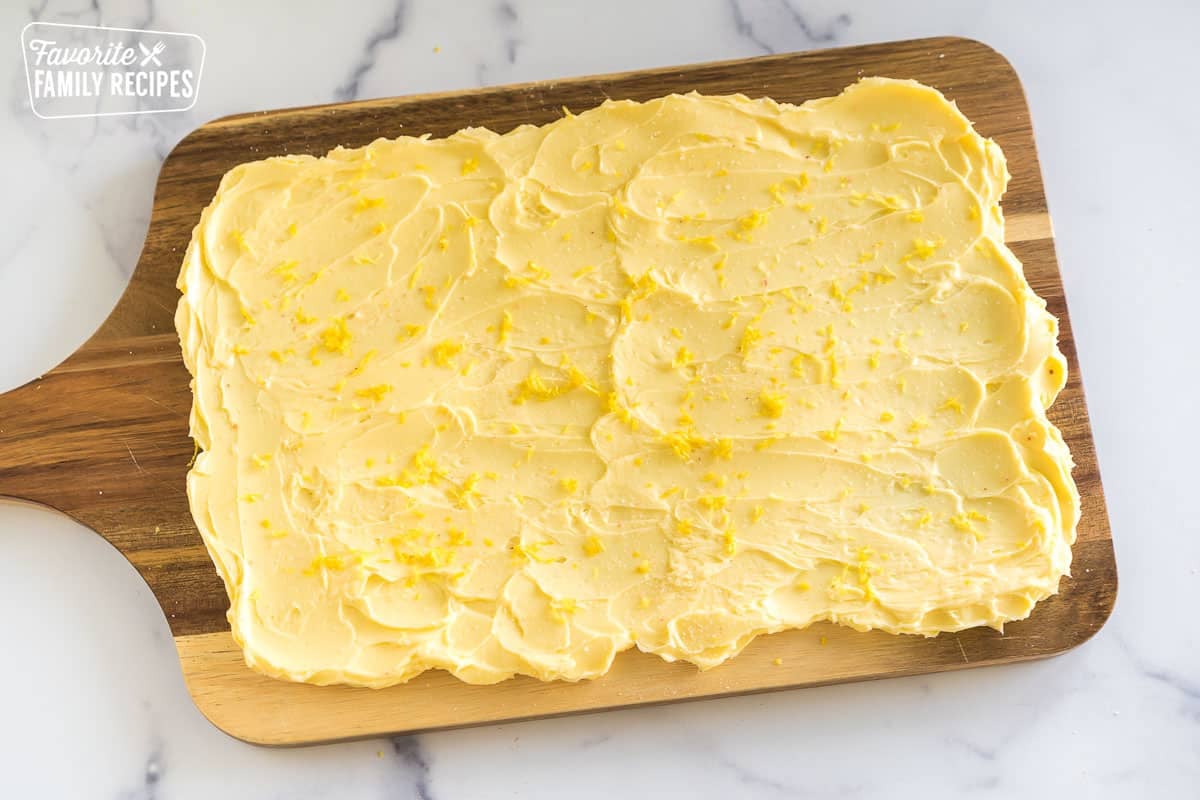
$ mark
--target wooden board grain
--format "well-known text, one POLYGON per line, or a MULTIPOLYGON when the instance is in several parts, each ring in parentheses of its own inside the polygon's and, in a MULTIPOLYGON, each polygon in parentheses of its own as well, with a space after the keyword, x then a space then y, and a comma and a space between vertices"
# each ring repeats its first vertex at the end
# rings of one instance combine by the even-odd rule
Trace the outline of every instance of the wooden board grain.
POLYGON ((939 38, 461 92, 265 112, 221 119, 199 127, 173 150, 161 168, 146 242, 130 285, 106 323, 76 353, 42 377, 0 397, 0 493, 58 508, 101 534, 129 559, 161 603, 176 641, 186 682, 200 711, 228 734, 256 743, 300 744, 943 670, 1037 658, 1062 652, 1086 640, 1105 623, 1116 596, 1116 570, 1100 480, 1027 107, 1019 80, 1006 60, 983 44, 965 39, 939 38), (1001 144, 1014 177, 1004 201, 1008 244, 1021 259, 1030 282, 1062 324, 1061 344, 1070 368, 1068 384, 1050 413, 1072 449, 1083 507, 1071 578, 1027 620, 1008 626, 1004 634, 982 629, 927 639, 856 633, 830 624, 761 638, 736 659, 707 673, 635 652, 621 655, 609 676, 577 685, 518 679, 487 687, 465 685, 442 672, 427 673, 408 684, 383 690, 289 684, 259 676, 244 666, 225 619, 227 597, 190 517, 183 483, 193 447, 186 430, 191 396, 174 329, 175 279, 193 227, 225 171, 241 162, 287 153, 323 154, 337 145, 361 146, 379 137, 427 133, 440 136, 477 124, 502 132, 523 123, 544 124, 560 115, 562 106, 582 110, 611 97, 644 100, 672 92, 742 93, 796 103, 836 93, 865 74, 916 79, 943 90, 986 135, 1001 144))

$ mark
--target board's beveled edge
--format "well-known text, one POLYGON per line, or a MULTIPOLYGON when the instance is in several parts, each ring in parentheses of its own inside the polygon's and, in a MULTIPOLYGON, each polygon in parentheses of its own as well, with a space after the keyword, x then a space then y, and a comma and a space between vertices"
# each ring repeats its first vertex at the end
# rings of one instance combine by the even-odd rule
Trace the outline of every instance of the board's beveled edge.
MULTIPOLYGON (((823 656, 838 658, 837 639, 864 641, 861 634, 827 623, 757 638, 745 652, 729 663, 703 674, 687 664, 669 664, 647 654, 628 652, 619 658, 637 660, 638 680, 628 680, 633 688, 616 692, 604 686, 604 679, 577 684, 541 683, 526 677, 487 688, 459 684, 463 695, 497 688, 518 691, 507 712, 438 723, 391 724, 380 721, 380 713, 406 719, 395 697, 410 692, 417 705, 427 690, 419 677, 415 683, 380 690, 343 687, 320 687, 282 682, 254 674, 242 664, 240 653, 228 632, 175 638, 190 696, 200 712, 216 727, 236 739, 264 746, 294 746, 547 719, 577 713, 596 713, 699 700, 789 690, 1041 660, 1061 655, 1086 643, 1107 621, 1117 587, 1112 583, 1092 581, 1074 584, 1060 596, 1056 616, 1071 611, 1088 618, 1088 625, 1053 629, 1075 634, 1066 639, 1048 639, 1039 635, 1047 605, 1039 605, 1031 618, 1010 625, 1003 637, 1013 648, 1029 643, 1015 652, 972 660, 967 653, 977 651, 980 639, 999 640, 1000 635, 988 629, 974 629, 927 639, 871 633, 871 643, 883 645, 874 652, 905 663, 874 672, 825 672, 821 677, 769 680, 747 686, 736 673, 755 668, 784 677, 797 654, 793 646, 807 638, 807 653, 814 654, 813 639, 828 633, 832 643, 823 656), (222 669, 236 672, 243 695, 216 703, 204 684, 213 678, 195 667, 204 663, 193 649, 216 655, 222 669), (310 730, 314 722, 302 722, 306 696, 320 692, 335 693, 338 701, 321 711, 318 725, 327 722, 331 713, 341 714, 341 734, 332 737, 310 730), (556 691, 609 693, 618 699, 546 709, 538 697, 556 691), (277 725, 265 724, 263 713, 243 714, 240 701, 251 697, 282 710, 299 725, 284 734, 277 725), (898 653, 910 646, 914 647, 936 645, 956 656, 930 664, 904 660, 898 653), (690 680, 722 679, 729 685, 713 690, 689 691, 676 689, 690 680), (643 680, 656 672, 669 677, 666 681, 643 680), (772 664, 775 657, 784 657, 783 667, 772 664)), ((1089 541, 1081 566, 1098 572, 1109 566, 1116 575, 1110 539, 1089 541)), ((432 678, 440 684, 427 691, 435 694, 455 680, 442 672, 432 678)))

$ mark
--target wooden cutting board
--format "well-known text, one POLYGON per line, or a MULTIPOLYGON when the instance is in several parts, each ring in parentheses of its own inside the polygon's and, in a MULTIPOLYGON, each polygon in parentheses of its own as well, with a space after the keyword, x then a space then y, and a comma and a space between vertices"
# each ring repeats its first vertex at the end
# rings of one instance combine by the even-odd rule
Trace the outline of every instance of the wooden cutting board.
POLYGON ((939 38, 485 89, 237 115, 205 124, 185 138, 166 158, 158 179, 147 240, 129 286, 107 321, 77 352, 44 376, 0 397, 0 494, 51 505, 96 531, 125 555, 149 585, 168 618, 189 690, 198 707, 218 728, 246 741, 277 745, 311 743, 978 666, 1039 658, 1063 652, 1089 639, 1106 621, 1115 600, 1117 576, 1103 496, 1026 102, 1019 80, 1008 61, 982 43, 956 38, 939 38), (289 153, 321 155, 337 145, 361 146, 379 137, 428 133, 441 137, 469 125, 505 131, 523 123, 543 124, 561 115, 563 106, 582 111, 610 97, 644 100, 672 92, 741 93, 792 102, 833 95, 865 74, 916 79, 940 89, 1006 153, 1013 178, 1004 202, 1008 244, 1023 262, 1029 282, 1063 324, 1061 345, 1070 366, 1069 382, 1049 414, 1070 444, 1083 506, 1072 570, 1059 595, 1039 605, 1030 619, 1008 626, 1003 635, 983 628, 929 639, 858 633, 828 624, 761 638, 730 663, 707 672, 636 652, 625 652, 603 679, 573 684, 517 679, 489 687, 466 685, 442 672, 429 672, 406 685, 380 690, 290 684, 263 677, 246 668, 226 622, 227 596, 190 517, 183 480, 194 451, 186 430, 191 396, 173 323, 176 277, 193 228, 224 172, 241 162, 289 153))

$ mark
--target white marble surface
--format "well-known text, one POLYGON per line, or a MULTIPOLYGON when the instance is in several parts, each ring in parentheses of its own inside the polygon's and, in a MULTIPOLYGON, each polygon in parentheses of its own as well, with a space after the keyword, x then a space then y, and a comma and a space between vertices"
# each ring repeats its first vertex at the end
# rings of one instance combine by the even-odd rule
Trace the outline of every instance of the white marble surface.
POLYGON ((684 796, 689 798, 1039 796, 1074 787, 1080 796, 1123 798, 1154 789, 1166 797, 1195 797, 1200 781, 1200 516, 1196 515, 1197 301, 1200 279, 1194 242, 1200 129, 1192 51, 1200 7, 1193 2, 941 2, 893 4, 823 0, 670 0, 340 2, 198 3, 157 0, 44 0, 33 5, 2 3, 0 140, 6 156, 0 214, 0 391, 37 376, 75 349, 110 311, 141 249, 158 164, 174 142, 206 119, 237 111, 464 87, 938 34, 965 34, 993 44, 1015 63, 1029 94, 1112 518, 1122 586, 1115 615, 1096 639, 1069 654, 1041 663, 300 750, 270 751, 239 743, 214 730, 190 704, 164 620, 149 592, 124 560, 91 532, 44 508, 0 503, 0 797, 133 798, 410 798, 684 796), (43 121, 29 113, 18 46, 19 29, 32 19, 188 31, 205 36, 209 52, 197 106, 188 113, 115 119, 43 121))

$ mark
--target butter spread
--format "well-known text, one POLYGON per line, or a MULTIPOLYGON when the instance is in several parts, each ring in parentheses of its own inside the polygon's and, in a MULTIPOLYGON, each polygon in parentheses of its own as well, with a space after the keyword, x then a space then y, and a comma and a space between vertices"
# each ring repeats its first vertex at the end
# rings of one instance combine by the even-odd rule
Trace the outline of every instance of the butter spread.
POLYGON ((1079 507, 1067 446, 1044 413, 1066 381, 1056 324, 1005 244, 1000 199, 1009 178, 1002 152, 937 91, 914 82, 872 78, 800 107, 738 96, 674 95, 644 103, 623 101, 502 135, 476 127, 443 139, 403 137, 317 157, 276 157, 231 169, 196 228, 182 267, 176 322, 195 395, 190 428, 200 451, 187 480, 192 514, 230 596, 229 622, 250 666, 278 679, 385 687, 437 667, 475 684, 521 675, 571 680, 600 676, 630 646, 709 669, 736 654, 758 635, 829 620, 856 629, 927 635, 1024 618, 1068 571, 1079 507))

